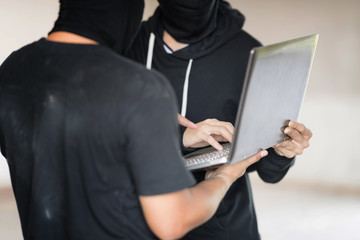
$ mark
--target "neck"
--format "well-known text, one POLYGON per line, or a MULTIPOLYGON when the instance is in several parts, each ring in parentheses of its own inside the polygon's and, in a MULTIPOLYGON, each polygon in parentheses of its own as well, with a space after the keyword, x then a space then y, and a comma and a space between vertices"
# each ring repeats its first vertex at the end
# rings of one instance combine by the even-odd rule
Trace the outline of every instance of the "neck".
POLYGON ((176 41, 167 31, 164 31, 163 36, 163 40, 164 42, 172 51, 176 51, 187 46, 187 44, 176 41))
POLYGON ((73 33, 62 31, 58 31, 50 34, 48 36, 46 39, 46 40, 51 41, 64 43, 77 44, 89 44, 96 45, 99 43, 93 40, 73 33))

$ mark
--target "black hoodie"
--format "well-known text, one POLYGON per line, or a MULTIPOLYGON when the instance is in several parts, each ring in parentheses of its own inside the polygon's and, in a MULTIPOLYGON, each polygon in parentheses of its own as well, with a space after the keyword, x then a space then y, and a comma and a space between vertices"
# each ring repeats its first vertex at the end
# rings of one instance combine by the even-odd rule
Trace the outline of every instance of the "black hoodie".
MULTIPOLYGON (((216 27, 211 31, 207 31, 206 35, 201 37, 195 42, 191 41, 189 45, 172 53, 162 39, 164 28, 163 8, 159 7, 151 18, 142 24, 140 31, 128 54, 132 58, 162 73, 168 78, 176 93, 181 114, 194 122, 199 122, 209 118, 215 118, 222 121, 227 121, 233 124, 235 120, 250 50, 261 45, 259 42, 242 29, 245 18, 239 11, 232 9, 227 2, 221 0, 212 2, 218 2, 217 11, 213 16, 216 20, 216 27)), ((260 239, 248 175, 246 174, 233 184, 220 205, 215 215, 206 223, 187 234, 184 239, 200 239, 213 240, 242 239, 251 240, 260 239)), ((269 155, 253 166, 248 171, 256 170, 261 178, 266 182, 274 183, 280 181, 285 175, 292 164, 294 160, 278 156, 272 148, 268 149, 269 155)), ((203 181, 205 172, 199 172, 195 174, 197 181, 203 181)), ((187 153, 193 149, 183 149, 183 153, 187 153)), ((173 0, 177 5, 179 0, 173 0)), ((187 42, 185 38, 182 42, 187 42)))

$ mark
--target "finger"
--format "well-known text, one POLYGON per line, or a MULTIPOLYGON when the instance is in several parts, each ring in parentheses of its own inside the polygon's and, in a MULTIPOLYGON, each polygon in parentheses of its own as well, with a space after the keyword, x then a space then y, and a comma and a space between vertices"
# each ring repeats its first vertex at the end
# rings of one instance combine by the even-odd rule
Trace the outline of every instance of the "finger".
POLYGON ((214 118, 210 118, 208 119, 207 119, 203 121, 201 121, 207 124, 211 124, 220 121, 214 118))
MULTIPOLYGON (((283 155, 278 153, 280 152, 289 152, 293 153, 290 155, 299 155, 303 153, 303 150, 304 148, 294 141, 292 139, 291 141, 287 141, 283 143, 279 144, 279 146, 278 147, 274 147, 274 149, 279 155, 283 155)), ((289 154, 286 155, 289 156, 289 154)))
POLYGON ((211 118, 204 120, 198 123, 200 125, 212 125, 217 122, 218 122, 218 120, 213 118, 209 119, 211 118))
POLYGON ((251 156, 239 162, 239 163, 243 165, 244 168, 245 166, 245 170, 246 169, 253 164, 257 162, 263 157, 264 157, 269 154, 268 153, 266 150, 263 150, 259 152, 258 153, 251 156))
POLYGON ((212 122, 211 124, 217 126, 226 127, 231 134, 235 133, 234 132, 234 125, 233 127, 232 123, 223 121, 214 121, 216 122, 212 122))
POLYGON ((278 149, 274 149, 278 155, 289 158, 293 158, 296 154, 292 151, 289 150, 285 148, 276 148, 278 149))
POLYGON ((218 150, 222 150, 223 148, 221 144, 216 141, 213 137, 208 134, 207 134, 204 132, 199 132, 200 138, 201 139, 206 142, 208 143, 213 147, 218 150))
POLYGON ((307 128, 306 128, 304 124, 293 121, 290 121, 288 125, 289 127, 294 128, 298 131, 304 136, 308 138, 311 138, 312 136, 312 132, 307 128))
POLYGON ((208 125, 206 125, 202 127, 205 132, 209 135, 210 135, 214 134, 222 136, 230 142, 232 141, 232 134, 226 127, 222 126, 208 125))
POLYGON ((286 134, 291 138, 299 142, 303 141, 303 136, 297 129, 289 127, 287 127, 286 129, 285 127, 284 133, 286 134))
POLYGON ((284 141, 283 141, 273 146, 273 148, 285 147, 286 149, 291 143, 292 145, 291 140, 286 140, 284 141))
MULTIPOLYGON (((310 146, 309 141, 309 139, 305 137, 299 132, 295 129, 288 127, 283 131, 293 140, 289 140, 292 141, 290 142, 295 144, 302 149, 306 148, 310 146)), ((276 144, 275 147, 277 147, 276 144)))
POLYGON ((197 127, 198 126, 186 118, 182 116, 179 113, 178 115, 178 123, 183 126, 186 127, 190 128, 191 129, 196 129, 197 127))
POLYGON ((220 135, 212 135, 215 139, 217 142, 228 142, 228 140, 222 136, 220 135))
POLYGON ((287 140, 280 143, 274 146, 275 151, 276 150, 282 148, 287 149, 289 151, 296 152, 294 153, 299 153, 302 148, 299 143, 298 143, 295 141, 291 139, 292 140, 287 140))
POLYGON ((227 128, 228 128, 228 129, 233 135, 234 129, 234 127, 232 123, 224 121, 220 121, 214 118, 210 118, 212 119, 207 119, 199 123, 199 124, 203 125, 205 124, 210 125, 223 126, 227 128))

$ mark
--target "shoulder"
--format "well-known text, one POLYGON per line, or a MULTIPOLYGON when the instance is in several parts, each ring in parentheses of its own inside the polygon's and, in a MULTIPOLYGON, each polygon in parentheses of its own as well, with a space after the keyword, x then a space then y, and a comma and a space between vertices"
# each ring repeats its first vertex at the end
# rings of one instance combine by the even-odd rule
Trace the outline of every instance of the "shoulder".
POLYGON ((231 39, 219 49, 219 51, 230 56, 237 57, 235 56, 242 58, 247 59, 249 54, 252 49, 258 47, 262 45, 258 40, 247 32, 243 30, 241 30, 238 34, 231 39))
MULTIPOLYGON (((167 95, 172 95, 172 89, 166 78, 160 73, 155 71, 146 69, 146 67, 130 59, 120 55, 108 49, 101 53, 92 53, 86 61, 91 65, 85 64, 86 69, 83 78, 83 82, 80 87, 84 86, 91 95, 91 97, 98 98, 102 97, 108 101, 125 101, 129 103, 139 103, 152 96, 157 98, 164 97, 167 95), (100 92, 102 96, 98 96, 100 92)), ((75 89, 79 89, 78 87, 74 87, 75 89)))
POLYGON ((165 88, 170 87, 165 77, 160 73, 156 71, 152 70, 148 70, 144 65, 126 57, 119 55, 113 52, 108 56, 110 61, 107 63, 103 63, 105 68, 110 67, 106 73, 106 74, 110 79, 118 82, 121 78, 121 84, 130 84, 139 86, 143 84, 149 87, 161 89, 163 90, 165 88))
MULTIPOLYGON (((163 76, 156 72, 150 71, 141 65, 131 60, 112 52, 95 52, 86 59, 86 63, 92 63, 83 65, 85 71, 79 71, 77 76, 74 75, 67 90, 67 96, 72 105, 66 108, 68 119, 78 124, 73 126, 92 126, 85 129, 92 129, 97 132, 100 129, 105 132, 110 136, 121 139, 120 135, 124 135, 126 128, 128 122, 137 119, 142 122, 146 121, 139 112, 142 106, 148 106, 149 110, 154 108, 158 101, 162 102, 166 101, 167 95, 172 96, 171 89, 163 76), (116 125, 117 128, 110 127, 116 125)), ((170 101, 174 101, 172 97, 170 101)))
POLYGON ((15 61, 17 62, 18 61, 26 60, 26 56, 31 54, 31 53, 35 51, 36 47, 36 42, 34 42, 24 46, 19 49, 14 51, 6 58, 2 64, 1 63, 0 69, 4 68, 6 66, 8 67, 9 65, 16 64, 15 61))
POLYGON ((243 30, 241 31, 240 31, 238 35, 234 38, 234 42, 235 41, 238 43, 244 44, 248 46, 254 47, 258 47, 262 45, 260 41, 255 38, 254 36, 250 35, 247 31, 243 30))
POLYGON ((241 31, 230 39, 220 47, 213 52, 213 54, 208 54, 209 57, 218 58, 219 56, 224 57, 226 56, 227 59, 230 59, 235 61, 235 59, 239 60, 240 59, 247 60, 249 55, 250 51, 254 48, 261 46, 261 43, 254 37, 247 32, 243 30, 241 30, 241 31))

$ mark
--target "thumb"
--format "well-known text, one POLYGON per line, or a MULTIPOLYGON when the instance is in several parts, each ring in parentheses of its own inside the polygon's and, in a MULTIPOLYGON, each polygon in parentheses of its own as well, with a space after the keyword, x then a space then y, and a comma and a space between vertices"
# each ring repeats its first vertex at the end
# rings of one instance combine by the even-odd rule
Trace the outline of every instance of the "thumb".
POLYGON ((191 121, 184 117, 179 114, 178 115, 178 123, 183 126, 191 129, 196 129, 197 127, 197 125, 192 122, 191 121))
POLYGON ((269 154, 268 153, 266 150, 263 150, 247 158, 242 161, 240 161, 240 165, 241 164, 246 168, 247 168, 253 164, 257 162, 263 157, 264 157, 269 154))

